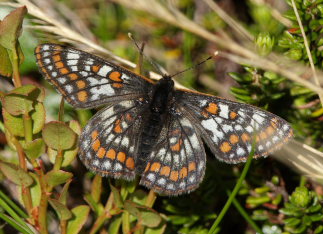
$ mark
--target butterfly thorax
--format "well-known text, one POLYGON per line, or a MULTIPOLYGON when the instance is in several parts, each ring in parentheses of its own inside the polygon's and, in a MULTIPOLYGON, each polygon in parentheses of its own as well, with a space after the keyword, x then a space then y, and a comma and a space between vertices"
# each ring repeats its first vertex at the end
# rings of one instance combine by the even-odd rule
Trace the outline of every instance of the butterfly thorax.
POLYGON ((139 141, 139 147, 136 162, 136 169, 137 173, 142 173, 146 166, 148 159, 149 155, 151 151, 155 145, 160 134, 163 126, 167 118, 167 114, 171 108, 172 104, 173 95, 174 87, 174 83, 170 76, 164 76, 154 87, 150 100, 148 113, 144 113, 145 117, 142 134, 139 141))

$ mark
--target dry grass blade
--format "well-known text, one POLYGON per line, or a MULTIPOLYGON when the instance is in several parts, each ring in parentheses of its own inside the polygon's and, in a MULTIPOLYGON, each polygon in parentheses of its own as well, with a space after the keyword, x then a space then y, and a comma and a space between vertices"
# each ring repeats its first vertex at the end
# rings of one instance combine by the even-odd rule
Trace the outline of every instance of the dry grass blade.
POLYGON ((307 145, 297 141, 292 140, 280 150, 274 153, 274 157, 278 160, 289 166, 293 167, 294 169, 310 179, 314 179, 322 184, 323 182, 323 153, 307 145))
MULTIPOLYGON (((304 45, 306 49, 307 54, 309 59, 309 61, 313 74, 314 81, 319 87, 320 85, 317 75, 313 60, 311 52, 309 46, 308 42, 304 29, 302 22, 298 13, 298 11, 294 0, 291 0, 292 6, 298 22, 302 35, 304 41, 304 45)), ((322 105, 323 107, 323 95, 321 94, 319 94, 319 97, 322 105)))

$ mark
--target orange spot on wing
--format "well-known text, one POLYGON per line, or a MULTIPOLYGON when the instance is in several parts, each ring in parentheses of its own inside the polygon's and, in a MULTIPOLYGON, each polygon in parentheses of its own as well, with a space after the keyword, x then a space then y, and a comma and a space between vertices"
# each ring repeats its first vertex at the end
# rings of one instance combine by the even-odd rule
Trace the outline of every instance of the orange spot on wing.
POLYGON ((160 175, 169 176, 170 172, 170 167, 168 166, 163 166, 160 172, 160 175))
POLYGON ((209 113, 207 111, 203 110, 201 113, 201 115, 205 117, 205 118, 209 118, 209 113))
POLYGON ((277 129, 278 125, 277 127, 277 119, 276 118, 272 118, 271 121, 271 126, 275 129, 277 129))
POLYGON ((120 119, 119 119, 115 121, 115 125, 114 130, 116 133, 122 133, 123 131, 122 126, 121 128, 121 123, 120 119))
POLYGON ((270 127, 267 127, 266 131, 269 136, 273 134, 275 131, 273 127, 272 126, 268 126, 270 127))
POLYGON ((131 121, 133 120, 133 116, 132 118, 131 114, 127 113, 126 116, 125 114, 126 120, 131 121))
POLYGON ((207 106, 206 111, 212 114, 217 114, 218 110, 218 105, 215 103, 209 103, 208 108, 207 106))
POLYGON ((267 138, 267 136, 265 132, 263 130, 260 134, 260 138, 263 140, 267 138))
POLYGON ((117 82, 122 82, 123 80, 119 77, 121 77, 121 73, 116 71, 114 71, 109 74, 109 79, 110 79, 117 82))
POLYGON ((116 156, 116 151, 113 149, 109 149, 107 153, 106 152, 106 157, 107 157, 112 160, 114 160, 116 156))
POLYGON ((132 157, 128 157, 126 161, 126 164, 127 168, 131 169, 132 171, 135 167, 134 159, 132 157))
POLYGON ((81 89, 85 88, 86 84, 83 80, 78 80, 80 81, 76 81, 76 84, 79 89, 81 89))
POLYGON ((68 76, 71 80, 75 80, 78 79, 78 75, 75 73, 72 73, 68 74, 68 76))
POLYGON ((92 148, 94 151, 98 151, 98 150, 100 147, 100 142, 98 139, 96 140, 92 143, 92 148))
POLYGON ((180 171, 180 178, 184 178, 187 177, 188 171, 186 167, 183 167, 180 171))
POLYGON ((190 162, 189 165, 188 169, 190 171, 188 172, 196 170, 196 163, 195 162, 190 162))
POLYGON ((244 132, 241 136, 242 141, 245 142, 250 141, 250 138, 249 134, 245 133, 244 132))
POLYGON ((63 67, 64 68, 59 69, 59 72, 64 75, 69 73, 69 70, 67 68, 63 67))
POLYGON ((182 139, 179 139, 179 140, 175 145, 171 146, 171 150, 177 152, 179 152, 181 148, 182 142, 183 142, 182 139))
POLYGON ((53 61, 56 62, 61 61, 61 58, 60 53, 57 53, 57 54, 53 56, 53 61))
POLYGON ((62 61, 58 61, 60 62, 56 62, 55 65, 57 69, 65 67, 64 66, 64 65, 62 61))
POLYGON ((170 176, 170 180, 175 181, 179 180, 178 179, 179 174, 178 171, 171 171, 170 176))
POLYGON ((235 118, 236 120, 237 114, 237 113, 233 111, 231 111, 230 114, 230 119, 234 120, 235 118))
POLYGON ((119 83, 114 83, 111 85, 115 88, 122 88, 123 86, 123 84, 119 83))
POLYGON ((147 172, 148 171, 150 167, 150 163, 148 162, 144 171, 145 172, 147 172))
POLYGON ((81 91, 77 93, 78 100, 82 102, 85 102, 87 100, 88 96, 86 91, 81 91))
POLYGON ((229 142, 223 142, 220 147, 220 150, 225 153, 229 152, 231 150, 231 146, 230 146, 229 142))
POLYGON ((119 152, 117 155, 118 162, 119 161, 123 163, 124 161, 125 163, 126 155, 124 152, 119 152))
POLYGON ((239 137, 237 135, 233 134, 232 134, 229 139, 232 144, 236 144, 239 140, 239 137))
POLYGON ((158 172, 161 166, 161 164, 157 162, 155 162, 151 165, 150 170, 153 171, 158 172))
POLYGON ((42 46, 37 46, 35 50, 35 53, 40 53, 41 47, 42 46))
POLYGON ((96 73, 98 72, 101 67, 100 65, 93 65, 92 67, 92 71, 96 73))
POLYGON ((105 156, 106 152, 106 150, 102 147, 100 147, 97 153, 97 155, 99 158, 103 158, 105 156))
MULTIPOLYGON (((37 53, 36 56, 37 60, 39 60, 43 57, 42 56, 40 53, 37 53)), ((37 61, 39 62, 41 61, 37 61)))
POLYGON ((98 136, 99 134, 97 130, 93 131, 91 134, 92 140, 95 140, 98 136))

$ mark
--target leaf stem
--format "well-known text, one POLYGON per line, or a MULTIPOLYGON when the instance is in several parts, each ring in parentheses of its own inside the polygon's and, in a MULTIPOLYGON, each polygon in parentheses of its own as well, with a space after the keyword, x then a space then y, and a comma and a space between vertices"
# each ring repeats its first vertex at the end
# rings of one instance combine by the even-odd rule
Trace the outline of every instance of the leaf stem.
POLYGON ((215 221, 209 231, 208 234, 211 234, 216 233, 215 231, 222 220, 224 216, 229 208, 232 202, 240 188, 247 173, 250 167, 254 153, 254 146, 250 154, 247 159, 246 163, 240 176, 229 198, 215 221))
POLYGON ((22 86, 19 70, 19 63, 18 59, 19 60, 16 48, 15 50, 12 51, 13 56, 12 61, 13 75, 13 79, 14 85, 17 89, 17 87, 21 87, 22 86))
POLYGON ((32 122, 31 118, 28 113, 25 113, 23 116, 24 131, 25 139, 26 143, 31 142, 33 139, 32 126, 32 122))

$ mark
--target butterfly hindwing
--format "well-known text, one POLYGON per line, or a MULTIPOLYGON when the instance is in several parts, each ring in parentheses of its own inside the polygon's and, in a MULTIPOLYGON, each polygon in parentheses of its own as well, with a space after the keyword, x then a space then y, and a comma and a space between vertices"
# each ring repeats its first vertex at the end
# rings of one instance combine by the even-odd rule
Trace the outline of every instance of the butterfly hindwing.
POLYGON ((255 153, 254 157, 264 156, 278 148, 292 137, 292 130, 290 126, 286 121, 271 113, 247 104, 239 103, 224 99, 195 92, 183 90, 177 90, 175 95, 178 104, 194 124, 198 128, 203 139, 208 146, 219 160, 229 163, 236 163, 246 161, 247 158, 251 151, 253 139, 255 140, 255 153))
POLYGON ((205 171, 205 153, 202 141, 201 140, 193 126, 187 118, 183 116, 170 115, 168 120, 167 120, 154 148, 151 153, 145 170, 142 175, 140 183, 153 190, 159 193, 170 195, 177 195, 189 192, 197 188, 203 178, 205 171))
POLYGON ((35 50, 37 62, 41 72, 47 80, 49 80, 71 105, 78 108, 92 108, 110 102, 130 99, 134 99, 142 94, 147 92, 152 84, 150 80, 131 72, 126 69, 108 62, 94 55, 76 49, 55 44, 40 44, 35 50))
POLYGON ((133 101, 121 101, 121 103, 109 105, 96 114, 88 123, 84 129, 80 137, 79 144, 80 150, 79 155, 84 164, 91 170, 104 176, 108 176, 130 180, 134 179, 135 175, 135 152, 137 151, 138 143, 137 139, 138 139, 140 133, 139 129, 141 125, 141 120, 140 115, 143 109, 140 103, 133 101))

